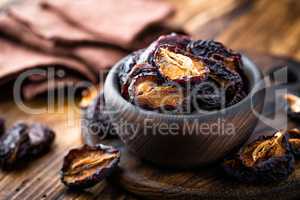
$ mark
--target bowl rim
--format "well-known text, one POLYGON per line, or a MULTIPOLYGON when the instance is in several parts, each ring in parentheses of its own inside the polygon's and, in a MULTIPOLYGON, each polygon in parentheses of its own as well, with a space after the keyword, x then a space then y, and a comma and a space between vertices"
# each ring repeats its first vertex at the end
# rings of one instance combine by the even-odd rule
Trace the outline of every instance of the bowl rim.
MULTIPOLYGON (((201 117, 205 117, 217 115, 223 113, 230 112, 234 111, 239 108, 244 104, 248 102, 252 102, 252 98, 253 90, 255 87, 255 83, 258 83, 260 80, 260 88, 264 88, 265 84, 263 78, 263 74, 262 72, 253 61, 244 54, 242 54, 243 70, 247 69, 253 75, 252 79, 251 88, 246 97, 237 103, 231 106, 223 108, 219 110, 208 111, 202 110, 205 111, 200 113, 184 114, 178 114, 162 113, 144 109, 130 103, 121 95, 117 78, 117 76, 120 64, 132 54, 129 54, 117 62, 112 68, 109 72, 106 78, 104 86, 105 101, 108 102, 107 99, 109 95, 115 96, 118 100, 120 107, 130 110, 130 112, 134 112, 138 115, 144 115, 148 117, 153 117, 181 119, 192 119, 201 117)), ((249 75, 245 75, 247 76, 249 83, 249 75)), ((264 100, 260 101, 264 103, 264 100)))

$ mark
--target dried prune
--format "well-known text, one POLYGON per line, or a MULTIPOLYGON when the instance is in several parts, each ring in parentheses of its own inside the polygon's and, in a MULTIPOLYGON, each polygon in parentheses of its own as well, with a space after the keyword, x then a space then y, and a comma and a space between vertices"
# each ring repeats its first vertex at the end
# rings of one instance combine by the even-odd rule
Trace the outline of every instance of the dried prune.
POLYGON ((197 102, 196 106, 198 106, 199 107, 195 110, 199 109, 210 110, 220 109, 222 106, 222 97, 223 93, 219 89, 218 83, 217 83, 213 80, 210 79, 206 81, 195 85, 193 90, 192 97, 192 101, 196 101, 197 102))
POLYGON ((143 89, 147 89, 146 88, 142 86, 149 85, 144 83, 148 82, 146 83, 160 84, 163 80, 159 73, 157 69, 152 66, 148 64, 137 64, 132 70, 130 74, 129 75, 131 78, 132 76, 131 81, 128 87, 128 98, 130 101, 134 100, 135 96, 142 92, 144 92, 143 89))
POLYGON ((238 95, 241 95, 241 92, 245 91, 244 84, 244 82, 240 74, 230 70, 230 69, 226 68, 224 64, 213 60, 204 59, 204 62, 209 66, 210 72, 209 77, 219 84, 220 86, 220 90, 221 90, 225 91, 226 99, 226 105, 228 106, 233 105, 232 100, 233 102, 234 97, 238 95))
POLYGON ((291 119, 300 120, 300 97, 297 96, 292 94, 288 94, 284 96, 285 100, 286 100, 288 105, 287 110, 288 115, 291 119))
POLYGON ((182 54, 173 52, 171 50, 164 48, 160 48, 156 50, 155 59, 155 63, 158 67, 161 74, 169 80, 178 82, 195 81, 200 81, 204 80, 207 76, 209 71, 207 65, 201 61, 201 60, 186 56, 182 54))
POLYGON ((105 106, 105 100, 103 92, 101 92, 96 98, 92 99, 86 109, 81 112, 83 112, 81 126, 82 126, 82 130, 85 135, 98 136, 99 139, 103 139, 116 136, 116 131, 113 125, 110 120, 108 111, 105 106))
POLYGON ((22 162, 27 161, 41 155, 47 151, 50 147, 54 140, 56 134, 52 130, 45 126, 37 123, 30 125, 25 123, 19 122, 6 131, 5 135, 1 138, 0 145, 0 166, 4 169, 9 169, 22 162))
POLYGON ((63 183, 67 186, 71 188, 75 188, 84 189, 95 185, 110 175, 117 166, 120 159, 120 152, 116 149, 112 147, 99 144, 93 147, 85 145, 81 148, 75 149, 70 150, 69 153, 65 157, 63 162, 63 166, 61 170, 61 179, 63 183))
POLYGON ((158 48, 172 48, 174 52, 181 51, 185 51, 187 46, 191 40, 188 36, 183 35, 179 35, 174 33, 173 34, 165 35, 161 36, 148 47, 142 52, 141 53, 137 61, 138 64, 147 63, 151 64, 151 65, 155 66, 155 54, 158 48))
POLYGON ((241 148, 240 150, 234 158, 225 160, 223 164, 224 169, 227 174, 241 181, 246 182, 258 182, 256 183, 264 182, 279 181, 287 178, 294 168, 294 157, 291 151, 286 135, 278 131, 275 135, 266 137, 260 137, 251 143, 241 148))
POLYGON ((176 87, 167 85, 165 86, 153 86, 153 84, 148 82, 149 86, 142 86, 148 90, 144 90, 144 92, 137 95, 136 95, 134 100, 136 104, 140 106, 141 107, 155 110, 158 109, 172 110, 178 108, 183 104, 184 100, 183 92, 181 91, 176 87))
POLYGON ((128 87, 130 83, 132 76, 131 74, 130 74, 134 66, 135 66, 140 55, 143 50, 142 50, 131 53, 119 66, 118 73, 118 75, 121 88, 121 94, 124 96, 128 97, 128 87))
POLYGON ((292 129, 291 129, 287 131, 287 133, 289 137, 289 139, 288 140, 291 147, 291 149, 294 154, 297 158, 300 158, 300 130, 296 128, 292 129))
POLYGON ((232 50, 225 47, 222 43, 210 40, 207 41, 203 40, 198 40, 196 41, 192 41, 188 44, 187 49, 195 55, 203 58, 207 58, 224 63, 225 66, 230 69, 237 72, 240 72, 241 59, 241 55, 237 53, 232 50))
MULTIPOLYGON (((248 94, 248 83, 241 69, 243 64, 241 59, 241 55, 226 48, 220 43, 212 41, 202 41, 204 40, 193 41, 187 36, 172 34, 171 35, 161 36, 148 47, 146 49, 139 51, 138 56, 127 59, 131 62, 126 61, 119 66, 122 72, 119 76, 122 96, 132 103, 137 103, 138 96, 147 97, 153 92, 156 94, 167 88, 163 87, 159 86, 172 85, 179 85, 183 95, 175 95, 179 98, 174 98, 174 100, 189 99, 193 98, 196 101, 185 101, 188 105, 184 106, 195 109, 198 108, 209 110, 218 109, 235 104, 242 100, 248 94), (195 87, 199 90, 195 94, 191 92, 195 87), (212 84, 217 87, 210 87, 209 84, 212 84), (125 64, 127 71, 123 69, 125 64), (147 95, 140 95, 140 93, 147 94, 147 95), (197 105, 190 105, 195 103, 197 105), (157 90, 152 89, 157 88, 157 90)), ((143 97, 141 105, 145 108, 152 109, 159 109, 158 102, 150 102, 149 98, 146 102, 143 97)), ((176 109, 175 102, 172 100, 170 109, 176 109)), ((151 100, 159 100, 156 98, 152 98, 151 100)), ((176 105, 181 104, 180 100, 176 105)))

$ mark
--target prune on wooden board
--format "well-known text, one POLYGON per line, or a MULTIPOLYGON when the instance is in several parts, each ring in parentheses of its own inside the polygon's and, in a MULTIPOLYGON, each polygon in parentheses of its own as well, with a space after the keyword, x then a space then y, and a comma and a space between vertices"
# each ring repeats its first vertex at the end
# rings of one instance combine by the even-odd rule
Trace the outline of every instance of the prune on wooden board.
POLYGON ((291 129, 287 130, 287 135, 288 133, 289 138, 288 140, 291 147, 291 149, 294 155, 298 158, 300 158, 300 130, 297 128, 293 128, 295 129, 291 129))
POLYGON ((226 159, 223 164, 223 167, 226 173, 231 176, 240 181, 245 182, 265 183, 267 182, 278 181, 286 179, 291 173, 294 169, 294 156, 291 151, 287 136, 281 132, 277 132, 274 136, 264 136, 260 137, 254 141, 247 145, 241 148, 239 152, 231 159, 226 159))
POLYGON ((54 131, 47 127, 41 124, 35 123, 31 125, 21 122, 17 122, 9 129, 6 132, 1 138, 0 143, 0 164, 1 168, 5 169, 9 169, 13 168, 18 164, 35 158, 47 152, 54 141, 55 135, 54 131))
MULTIPOLYGON (((141 93, 147 93, 151 90, 156 93, 158 92, 151 89, 157 86, 160 92, 162 90, 158 86, 179 84, 181 88, 176 88, 184 91, 184 99, 199 98, 194 101, 189 101, 190 104, 195 103, 199 105, 188 105, 185 107, 213 110, 234 105, 243 99, 248 94, 248 82, 242 70, 242 60, 240 54, 226 48, 220 42, 199 40, 194 41, 188 36, 173 34, 169 35, 161 36, 148 47, 129 56, 119 67, 119 74, 121 93, 124 98, 132 103, 136 102, 137 97, 141 93), (190 91, 195 87, 200 90, 196 93, 190 91), (212 83, 217 87, 208 87, 212 83), (191 98, 191 95, 197 94, 191 98)), ((153 103, 149 101, 142 101, 141 106, 147 109, 158 109, 157 102, 153 103)), ((181 105, 181 97, 173 99, 171 109, 177 109, 177 105, 181 105)))
POLYGON ((287 110, 288 116, 292 119, 296 120, 300 120, 300 97, 297 96, 292 94, 288 94, 284 96, 284 98, 287 102, 287 110))
POLYGON ((100 139, 104 139, 117 136, 116 131, 113 125, 110 120, 108 113, 109 112, 106 108, 105 106, 105 102, 104 93, 102 92, 95 97, 96 98, 91 99, 89 104, 86 109, 82 110, 82 115, 81 128, 85 135, 86 134, 97 135, 100 139))
POLYGON ((61 170, 61 181, 67 186, 71 188, 82 189, 88 188, 93 186, 100 182, 111 174, 113 170, 117 168, 120 157, 120 152, 113 147, 99 144, 95 146, 89 146, 85 145, 80 148, 70 150, 68 154, 64 157, 63 166, 61 170))

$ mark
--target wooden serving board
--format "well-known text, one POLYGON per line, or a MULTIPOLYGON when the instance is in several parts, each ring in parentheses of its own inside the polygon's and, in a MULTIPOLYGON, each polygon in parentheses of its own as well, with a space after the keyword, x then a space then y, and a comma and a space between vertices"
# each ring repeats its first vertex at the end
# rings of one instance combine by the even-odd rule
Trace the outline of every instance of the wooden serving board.
MULTIPOLYGON (((107 140, 102 143, 110 144, 118 147, 122 153, 120 165, 120 171, 112 178, 112 182, 121 186, 128 191, 144 198, 155 199, 269 199, 273 198, 280 199, 296 199, 300 194, 300 161, 296 163, 296 168, 293 174, 285 181, 278 183, 260 185, 246 184, 242 184, 225 176, 221 168, 219 163, 207 167, 184 171, 160 168, 144 162, 138 159, 127 151, 126 147, 118 140, 107 140)), ((266 75, 274 67, 287 65, 293 73, 294 81, 297 79, 300 81, 300 77, 295 70, 300 67, 299 63, 287 59, 275 57, 252 55, 255 61, 263 70, 266 75)), ((261 133, 268 134, 272 133, 265 124, 259 123, 253 137, 261 133)), ((298 90, 300 82, 294 82, 282 87, 287 87, 293 91, 298 90)), ((89 145, 100 142, 86 135, 83 140, 89 145)), ((276 123, 280 124, 285 113, 283 111, 280 116, 276 119, 276 123)), ((292 121, 288 123, 289 128, 299 127, 292 121)), ((267 99, 267 103, 266 110, 272 102, 271 95, 267 99)))

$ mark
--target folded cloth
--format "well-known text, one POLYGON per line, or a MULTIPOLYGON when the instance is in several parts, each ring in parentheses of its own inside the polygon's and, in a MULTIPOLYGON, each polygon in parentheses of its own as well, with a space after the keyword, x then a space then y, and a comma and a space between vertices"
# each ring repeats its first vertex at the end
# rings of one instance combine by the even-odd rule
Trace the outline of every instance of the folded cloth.
POLYGON ((22 93, 25 98, 29 99, 48 90, 75 84, 84 80, 88 80, 92 82, 99 81, 99 75, 108 69, 133 49, 144 47, 155 38, 162 33, 168 33, 174 30, 165 25, 165 21, 174 11, 171 5, 163 1, 155 0, 79 0, 75 1, 69 0, 25 0, 9 8, 7 14, 0 14, 0 85, 9 81, 16 79, 19 74, 28 70, 38 68, 52 68, 64 70, 66 75, 63 78, 59 77, 50 78, 42 74, 35 74, 27 77, 22 88, 22 93))
MULTIPOLYGON (((83 80, 80 78, 75 76, 71 76, 69 77, 62 78, 58 78, 47 80, 46 80, 39 82, 31 82, 24 85, 23 84, 22 91, 22 95, 26 100, 32 99, 40 94, 42 94, 46 92, 46 91, 50 92, 55 90, 53 89, 62 89, 68 87, 73 87, 71 88, 77 87, 80 89, 83 85, 81 84, 83 80)), ((88 87, 86 84, 85 87, 88 87)))
POLYGON ((26 45, 50 54, 69 56, 79 60, 84 63, 97 75, 102 70, 106 70, 123 57, 127 54, 127 52, 118 48, 109 46, 91 45, 84 45, 73 47, 65 47, 60 45, 56 45, 53 40, 51 40, 41 37, 31 30, 30 27, 8 15, 2 14, 4 15, 0 15, 0 32, 26 45))
POLYGON ((26 6, 20 6, 10 11, 11 15, 29 25, 34 32, 45 38, 67 43, 86 42, 101 42, 119 46, 128 49, 134 48, 132 45, 137 37, 149 26, 162 23, 169 16, 174 12, 173 6, 163 1, 153 0, 80 0, 73 1, 71 0, 41 0, 37 2, 38 6, 35 6, 31 3, 26 6), (59 17, 61 17, 68 23, 64 23, 59 17), (51 15, 50 12, 55 12, 57 15, 51 15))
MULTIPOLYGON (((23 46, 21 46, 14 42, 6 39, 0 38, 0 47, 1 51, 0 56, 0 85, 4 84, 19 77, 21 78, 20 74, 31 69, 45 69, 41 75, 35 74, 42 72, 32 71, 34 75, 27 74, 25 77, 19 80, 22 81, 22 90, 27 84, 31 84, 35 82, 40 84, 51 79, 55 80, 55 77, 49 77, 50 72, 48 71, 51 67, 54 71, 54 76, 60 69, 60 73, 63 72, 62 78, 68 80, 76 80, 88 80, 96 83, 95 75, 89 70, 81 63, 74 60, 63 57, 53 56, 32 50, 23 46)), ((52 90, 54 85, 49 84, 50 87, 42 91, 42 90, 31 91, 31 95, 23 95, 27 98, 32 98, 40 93, 42 93, 46 90, 52 90)))

